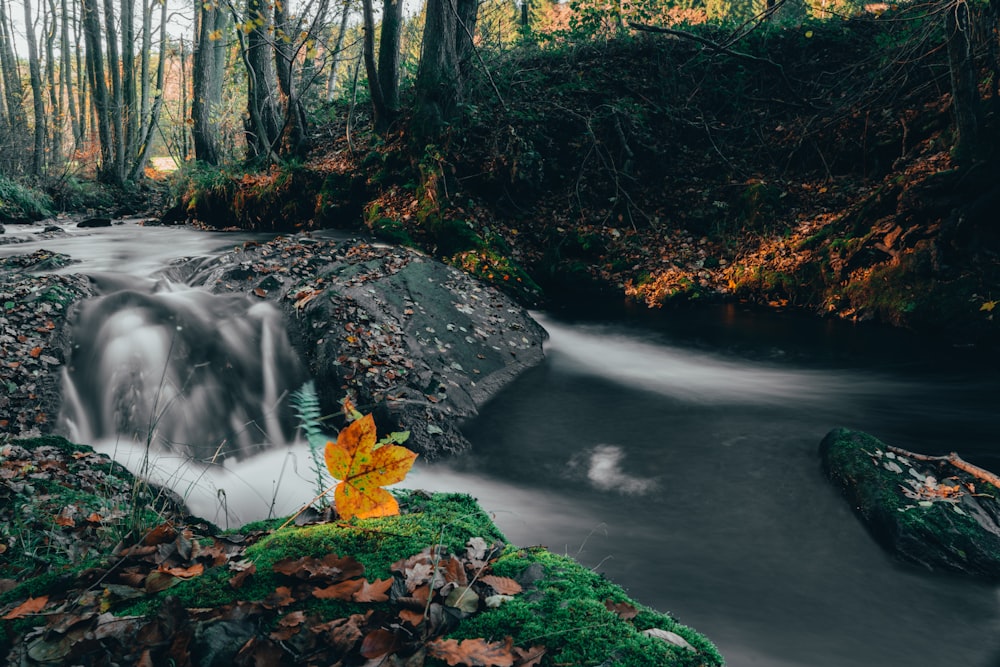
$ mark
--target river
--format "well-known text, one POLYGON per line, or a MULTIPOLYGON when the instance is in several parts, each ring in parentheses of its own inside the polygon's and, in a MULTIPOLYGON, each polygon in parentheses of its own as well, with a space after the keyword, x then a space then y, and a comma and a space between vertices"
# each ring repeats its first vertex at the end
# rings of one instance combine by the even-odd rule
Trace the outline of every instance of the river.
MULTIPOLYGON (((829 428, 845 426, 866 430, 894 445, 929 453, 955 450, 978 463, 1000 470, 995 434, 1000 383, 995 364, 983 364, 974 352, 898 331, 729 305, 708 305, 658 312, 589 306, 537 315, 550 334, 544 363, 523 376, 493 400, 466 430, 474 449, 451 461, 418 465, 405 484, 434 490, 465 491, 479 498, 511 541, 523 545, 544 544, 606 574, 641 602, 669 612, 713 639, 732 667, 909 667, 941 664, 986 667, 1000 666, 1000 598, 998 587, 896 564, 872 539, 820 471, 817 445, 829 428)), ((202 466, 164 450, 153 457, 158 474, 188 498, 194 510, 221 523, 237 523, 271 511, 284 514, 311 497, 311 473, 303 445, 278 443, 225 466, 202 466)), ((69 270, 101 273, 109 285, 108 271, 143 279, 179 255, 205 256, 248 239, 175 228, 141 229, 132 224, 85 232, 70 228, 67 239, 0 247, 0 255, 45 248, 64 252, 82 261, 69 270)), ((124 460, 142 449, 109 437, 97 445, 124 460)))

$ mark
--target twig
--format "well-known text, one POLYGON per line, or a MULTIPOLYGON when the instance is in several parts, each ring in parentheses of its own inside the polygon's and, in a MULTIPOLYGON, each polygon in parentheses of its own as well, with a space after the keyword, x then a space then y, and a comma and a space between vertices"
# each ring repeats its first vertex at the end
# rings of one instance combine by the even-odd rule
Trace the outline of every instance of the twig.
POLYGON ((940 462, 947 463, 967 473, 1000 489, 1000 476, 966 461, 960 457, 956 452, 952 452, 946 455, 940 456, 936 456, 919 454, 900 448, 892 446, 886 446, 886 449, 896 454, 921 461, 930 462, 940 462))

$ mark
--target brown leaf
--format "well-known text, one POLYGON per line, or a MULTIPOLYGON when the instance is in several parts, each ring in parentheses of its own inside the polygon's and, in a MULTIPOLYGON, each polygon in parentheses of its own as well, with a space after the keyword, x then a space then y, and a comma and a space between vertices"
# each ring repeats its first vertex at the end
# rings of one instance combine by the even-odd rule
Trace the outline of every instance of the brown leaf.
POLYGON ((505 595, 514 595, 520 593, 523 589, 521 585, 513 579, 505 577, 501 577, 493 575, 484 575, 479 579, 484 583, 490 586, 500 594, 505 595))
POLYGON ((199 576, 204 573, 204 567, 201 563, 197 563, 187 568, 183 567, 166 567, 162 565, 158 567, 158 571, 172 575, 181 579, 190 579, 199 576))
POLYGON ((610 611, 616 614, 624 620, 630 620, 634 618, 638 615, 638 610, 631 604, 624 602, 615 602, 610 599, 604 601, 605 607, 610 611))
POLYGON ((345 653, 351 651, 363 635, 360 627, 365 621, 367 617, 361 614, 354 614, 346 618, 335 619, 327 623, 311 627, 312 632, 324 634, 328 642, 340 652, 345 653))
POLYGON ((513 651, 515 659, 514 667, 537 667, 540 663, 542 658, 546 652, 545 646, 533 646, 527 649, 519 647, 514 647, 513 651))
POLYGON ((343 581, 324 588, 317 588, 312 590, 312 595, 319 599, 333 599, 345 601, 351 601, 356 593, 361 590, 364 581, 360 579, 350 579, 352 580, 343 581))
POLYGON ((253 290, 253 293, 257 296, 261 298, 265 298, 267 294, 267 291, 259 287, 258 287, 253 290))
POLYGON ((433 657, 441 659, 454 667, 465 664, 469 667, 513 667, 512 640, 509 636, 505 642, 488 642, 483 639, 467 639, 460 642, 453 639, 427 641, 428 654, 433 657))
POLYGON ((234 576, 229 579, 229 585, 234 589, 238 589, 242 587, 248 578, 256 573, 256 565, 251 562, 249 566, 238 570, 234 576))
POLYGON ((65 514, 60 514, 55 516, 54 520, 57 525, 64 527, 75 527, 75 521, 72 517, 65 514))
POLYGON ((416 628, 420 626, 424 619, 424 615, 423 612, 414 611, 409 609, 402 609, 397 613, 400 619, 416 628))
POLYGON ((149 593, 157 593, 167 589, 179 583, 181 580, 166 572, 154 571, 149 573, 145 579, 145 590, 149 593))
POLYGON ((361 646, 360 652, 363 657, 370 660, 395 652, 399 647, 399 641, 397 636, 393 632, 380 628, 370 632, 365 636, 361 646))
POLYGON ((32 358, 38 358, 41 354, 43 350, 41 346, 37 346, 31 349, 29 353, 32 358))
POLYGON ((267 609, 273 609, 287 606, 295 602, 289 587, 281 586, 261 601, 261 605, 267 609))
POLYGON ((143 538, 142 543, 145 546, 155 546, 161 544, 168 543, 172 541, 176 538, 177 532, 172 523, 167 522, 153 529, 143 538))
POLYGON ((341 558, 331 553, 320 559, 308 556, 297 559, 284 559, 277 562, 273 565, 273 571, 306 580, 322 579, 334 582, 361 576, 364 574, 364 567, 360 562, 349 556, 341 558))
POLYGON ((3 616, 3 620, 12 620, 36 613, 45 607, 48 601, 48 596, 44 595, 37 598, 33 598, 29 597, 26 601, 16 607, 3 616))
POLYGON ((302 611, 296 611, 288 614, 279 621, 275 630, 270 633, 269 637, 275 641, 287 641, 293 636, 299 633, 302 625, 305 621, 305 613, 302 611))

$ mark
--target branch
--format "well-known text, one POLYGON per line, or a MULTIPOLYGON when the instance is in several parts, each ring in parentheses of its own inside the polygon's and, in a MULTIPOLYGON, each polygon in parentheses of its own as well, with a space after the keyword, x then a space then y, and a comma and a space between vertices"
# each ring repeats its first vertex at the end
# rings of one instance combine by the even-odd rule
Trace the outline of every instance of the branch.
POLYGON ((896 454, 921 461, 930 462, 940 462, 947 463, 973 476, 980 480, 989 483, 1000 490, 1000 476, 966 461, 959 457, 957 453, 953 452, 943 456, 934 456, 918 454, 904 449, 892 446, 886 446, 886 449, 896 454))

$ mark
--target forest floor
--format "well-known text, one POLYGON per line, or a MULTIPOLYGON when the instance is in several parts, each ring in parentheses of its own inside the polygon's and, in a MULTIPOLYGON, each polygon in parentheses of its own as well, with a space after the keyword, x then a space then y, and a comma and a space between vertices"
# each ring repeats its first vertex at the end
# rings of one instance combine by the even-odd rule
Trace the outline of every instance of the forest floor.
MULTIPOLYGON (((346 108, 314 132, 312 153, 303 167, 231 179, 211 197, 185 198, 187 216, 219 226, 279 227, 308 219, 308 225, 365 226, 383 239, 416 245, 530 302, 559 300, 590 293, 619 294, 657 307, 678 299, 730 298, 948 333, 967 342, 996 338, 992 310, 1000 296, 1000 240, 989 215, 998 196, 993 161, 957 168, 948 154, 952 141, 948 74, 944 56, 931 31, 887 15, 760 31, 741 41, 739 52, 715 50, 693 40, 656 34, 548 49, 516 49, 489 63, 493 83, 468 90, 463 114, 435 145, 413 145, 405 116, 382 138, 365 131, 364 108, 352 109, 353 132, 347 132, 346 108)), ((992 137, 993 114, 985 112, 984 137, 992 137)), ((721 43, 728 35, 702 34, 721 43)))

